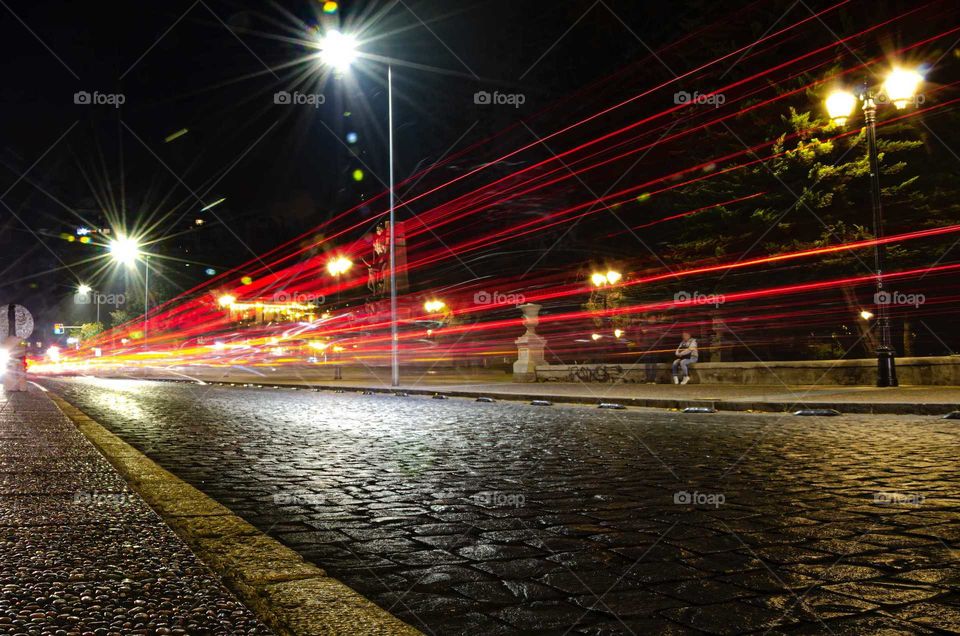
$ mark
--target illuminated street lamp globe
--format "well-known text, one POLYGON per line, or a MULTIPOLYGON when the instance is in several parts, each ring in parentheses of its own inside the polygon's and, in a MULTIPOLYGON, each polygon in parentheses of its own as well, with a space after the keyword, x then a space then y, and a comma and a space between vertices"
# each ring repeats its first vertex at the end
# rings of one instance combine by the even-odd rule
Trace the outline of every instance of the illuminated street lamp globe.
POLYGON ((352 261, 345 257, 340 256, 332 259, 327 263, 327 269, 331 276, 339 276, 347 272, 353 265, 352 261))
POLYGON ((429 300, 424 303, 424 308, 427 313, 438 313, 443 311, 446 306, 445 302, 441 300, 429 300))
POLYGON ((136 261, 140 254, 140 247, 137 241, 130 237, 121 236, 111 241, 108 246, 111 258, 118 263, 127 266, 132 266, 136 261))
POLYGON ((89 295, 93 290, 89 285, 81 283, 77 289, 77 293, 82 296, 89 295))
POLYGON ((622 279, 622 273, 612 270, 610 270, 605 273, 598 272, 591 274, 591 281, 595 287, 602 287, 605 285, 614 285, 622 279))
POLYGON ((857 100, 852 92, 844 90, 836 90, 827 97, 825 103, 828 114, 832 122, 839 126, 843 126, 852 114, 856 106, 857 100))
POLYGON ((358 43, 355 37, 336 30, 331 30, 320 39, 319 46, 321 51, 320 56, 323 63, 341 72, 347 71, 358 56, 358 43))
POLYGON ((887 77, 883 85, 883 91, 889 100, 894 104, 897 109, 903 109, 915 96, 918 88, 923 80, 923 76, 917 70, 898 68, 893 68, 887 77))

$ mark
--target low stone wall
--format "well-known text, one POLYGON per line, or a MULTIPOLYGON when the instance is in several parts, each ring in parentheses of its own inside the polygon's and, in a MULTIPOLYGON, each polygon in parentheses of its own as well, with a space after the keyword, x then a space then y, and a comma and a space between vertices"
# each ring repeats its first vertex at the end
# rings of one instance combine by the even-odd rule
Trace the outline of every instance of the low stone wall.
MULTIPOLYGON (((877 373, 877 360, 872 358, 845 360, 697 363, 691 367, 691 383, 765 385, 875 385, 877 373)), ((647 381, 643 363, 631 364, 537 365, 535 378, 514 379, 517 381, 560 382, 577 381, 613 381, 639 383, 647 381)), ((897 358, 897 373, 900 385, 960 386, 960 356, 897 358)), ((656 381, 662 383, 671 382, 671 369, 669 363, 656 364, 656 381)))

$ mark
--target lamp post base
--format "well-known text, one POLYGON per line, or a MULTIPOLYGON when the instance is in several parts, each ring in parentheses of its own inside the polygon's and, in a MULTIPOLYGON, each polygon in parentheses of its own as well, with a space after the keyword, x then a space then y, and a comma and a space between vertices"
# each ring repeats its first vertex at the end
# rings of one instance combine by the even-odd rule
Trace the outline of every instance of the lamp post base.
POLYGON ((878 368, 877 387, 894 387, 898 386, 898 382, 896 372, 895 353, 892 348, 880 347, 877 352, 878 368))

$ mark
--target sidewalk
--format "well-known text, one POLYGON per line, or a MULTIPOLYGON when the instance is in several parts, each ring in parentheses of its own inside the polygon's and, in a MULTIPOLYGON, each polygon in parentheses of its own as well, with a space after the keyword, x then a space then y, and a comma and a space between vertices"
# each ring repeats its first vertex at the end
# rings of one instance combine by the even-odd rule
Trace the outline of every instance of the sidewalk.
POLYGON ((512 383, 510 375, 501 372, 427 373, 420 372, 402 375, 399 387, 391 388, 389 375, 381 370, 362 374, 353 369, 344 369, 345 380, 333 380, 331 369, 306 368, 246 369, 208 367, 184 367, 174 370, 158 368, 139 369, 130 374, 115 373, 111 376, 185 381, 194 380, 240 384, 382 391, 403 391, 413 394, 431 394, 440 392, 446 395, 468 397, 488 396, 519 400, 545 399, 557 402, 617 402, 627 406, 666 408, 684 408, 690 406, 712 406, 720 410, 784 412, 802 409, 833 409, 848 413, 944 415, 960 408, 960 387, 938 386, 904 386, 892 388, 826 385, 724 385, 690 384, 683 386, 659 384, 569 383, 554 382, 534 383, 512 383))
POLYGON ((152 634, 267 635, 273 633, 236 599, 139 496, 129 490, 125 481, 48 397, 32 386, 29 393, 0 394, 0 621, 0 634, 152 634))

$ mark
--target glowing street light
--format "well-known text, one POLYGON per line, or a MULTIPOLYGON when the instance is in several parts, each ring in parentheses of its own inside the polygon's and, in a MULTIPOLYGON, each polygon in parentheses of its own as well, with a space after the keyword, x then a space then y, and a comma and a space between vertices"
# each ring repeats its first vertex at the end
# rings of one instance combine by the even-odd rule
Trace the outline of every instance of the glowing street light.
POLYGON ((131 266, 135 264, 141 253, 139 244, 136 239, 121 235, 109 242, 108 247, 110 255, 113 261, 122 265, 131 266))
POLYGON ((839 89, 832 92, 825 101, 825 105, 829 116, 832 122, 839 126, 844 126, 856 107, 857 99, 855 95, 851 92, 846 90, 839 89))
POLYGON ((339 276, 350 270, 353 264, 352 261, 345 257, 340 256, 334 258, 327 262, 327 269, 331 276, 339 276))
POLYGON ((894 68, 888 75, 883 85, 883 91, 889 100, 894 104, 897 109, 903 109, 913 98, 917 93, 918 89, 924 78, 920 73, 913 69, 894 68))
POLYGON ((424 303, 424 308, 427 313, 438 313, 442 311, 446 306, 445 302, 441 300, 429 300, 424 303))
POLYGON ((347 71, 358 56, 358 43, 355 37, 336 30, 330 30, 319 40, 320 56, 323 63, 341 72, 347 71))
MULTIPOLYGON (((92 287, 82 282, 77 288, 77 294, 80 296, 87 297, 91 295, 94 291, 92 287)), ((92 298, 96 305, 96 320, 98 324, 100 321, 100 303, 98 298, 92 298)))
POLYGON ((135 266, 138 259, 142 257, 145 268, 144 299, 143 334, 143 340, 146 341, 148 333, 149 287, 150 270, 148 256, 141 251, 141 246, 137 239, 120 234, 117 238, 110 241, 108 245, 110 256, 114 262, 128 267, 135 266))
POLYGON ((602 337, 602 335, 597 333, 593 333, 591 336, 591 338, 593 341, 597 341, 601 339, 602 337))
POLYGON ((867 310, 862 310, 859 315, 863 320, 867 321, 871 320, 874 316, 875 315, 871 312, 867 310))
POLYGON ((614 330, 614 337, 618 339, 622 337, 624 333, 623 330, 618 328, 614 330))
POLYGON ((612 270, 610 270, 605 273, 596 272, 591 275, 591 282, 597 287, 601 287, 605 285, 614 285, 622 279, 622 273, 612 270))
MULTIPOLYGON (((877 100, 883 102, 883 96, 898 109, 904 108, 915 96, 924 78, 917 70, 894 67, 885 78, 880 95, 868 88, 859 97, 864 117, 868 148, 875 244, 876 282, 877 298, 884 296, 883 276, 886 252, 885 244, 881 240, 884 235, 883 213, 882 208, 879 159, 876 131, 877 100)), ((876 303, 876 323, 879 334, 877 350, 878 372, 877 387, 889 387, 898 386, 895 362, 895 350, 892 344, 890 324, 885 304, 876 303)), ((855 109, 858 97, 848 91, 838 90, 830 94, 825 101, 825 106, 832 121, 838 125, 844 125, 855 109)), ((866 321, 873 317, 873 312, 863 311, 860 316, 866 321)))
POLYGON ((226 294, 219 297, 218 302, 219 305, 224 308, 229 307, 235 304, 237 299, 234 295, 226 294))

